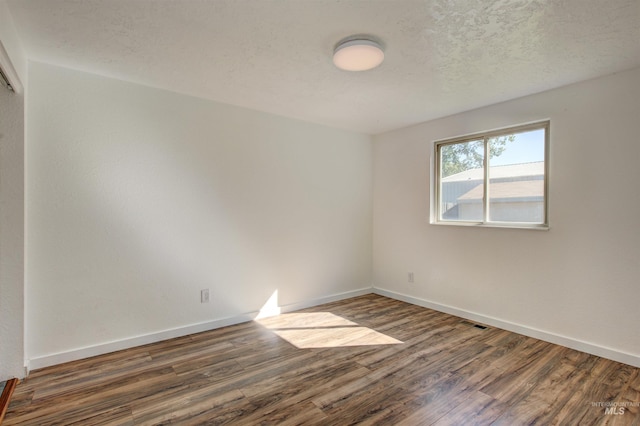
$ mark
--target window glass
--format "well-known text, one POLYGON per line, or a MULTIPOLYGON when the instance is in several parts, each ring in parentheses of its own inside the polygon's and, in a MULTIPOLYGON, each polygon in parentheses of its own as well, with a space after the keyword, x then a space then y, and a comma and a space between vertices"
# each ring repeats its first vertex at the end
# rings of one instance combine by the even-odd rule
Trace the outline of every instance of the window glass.
POLYGON ((490 164, 489 169, 489 221, 508 222, 544 223, 544 150, 545 142, 544 129, 537 130, 496 137, 489 139, 490 164))
POLYGON ((436 159, 435 180, 436 197, 435 223, 448 223, 527 227, 544 227, 548 226, 547 209, 547 195, 548 181, 546 164, 549 122, 543 122, 462 138, 436 142, 435 147, 436 159))
POLYGON ((441 219, 455 221, 483 221, 483 208, 482 204, 484 173, 484 140, 479 140, 442 145, 440 151, 440 168, 442 176, 441 182, 440 203, 441 219), (464 196, 470 193, 479 194, 479 200, 464 196))

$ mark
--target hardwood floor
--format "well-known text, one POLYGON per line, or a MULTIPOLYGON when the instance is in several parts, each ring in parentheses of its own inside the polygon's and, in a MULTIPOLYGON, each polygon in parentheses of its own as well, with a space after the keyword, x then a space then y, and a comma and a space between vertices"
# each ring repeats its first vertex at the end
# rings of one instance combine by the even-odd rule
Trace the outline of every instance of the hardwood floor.
POLYGON ((417 425, 518 425, 522 424, 559 425, 640 425, 640 369, 499 329, 481 329, 460 318, 375 295, 366 295, 301 311, 188 336, 35 371, 17 387, 3 425, 41 425, 60 424, 99 425, 216 424, 341 425, 356 424, 417 425), (603 403, 618 402, 606 414, 603 403))

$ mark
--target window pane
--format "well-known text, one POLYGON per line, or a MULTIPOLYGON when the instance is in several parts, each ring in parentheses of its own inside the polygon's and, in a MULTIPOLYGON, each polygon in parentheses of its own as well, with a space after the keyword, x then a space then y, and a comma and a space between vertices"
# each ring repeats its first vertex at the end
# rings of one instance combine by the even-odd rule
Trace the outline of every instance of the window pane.
POLYGON ((479 222, 483 221, 483 215, 484 145, 483 140, 475 140, 466 142, 450 144, 440 146, 440 168, 441 174, 440 185, 440 220, 471 221, 479 222))
POLYGON ((544 197, 544 163, 545 129, 536 130, 513 134, 489 139, 489 211, 488 220, 496 222, 511 222, 544 223, 545 202, 544 197))

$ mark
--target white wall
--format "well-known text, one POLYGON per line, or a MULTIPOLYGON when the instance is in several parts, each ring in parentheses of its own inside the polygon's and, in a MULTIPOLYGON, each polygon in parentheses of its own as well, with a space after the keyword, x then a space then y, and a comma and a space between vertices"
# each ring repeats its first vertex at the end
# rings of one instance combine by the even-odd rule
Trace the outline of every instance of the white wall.
POLYGON ((372 150, 370 137, 47 65, 31 62, 29 76, 26 168, 27 184, 27 282, 26 287, 27 355, 36 367, 105 351, 142 342, 138 336, 170 337, 170 330, 191 331, 190 325, 204 323, 205 327, 241 318, 260 309, 277 289, 279 306, 304 304, 371 287, 371 256, 372 150), (204 288, 211 288, 211 304, 200 304, 200 292, 204 288))
MULTIPOLYGON (((24 281, 24 94, 11 92, 0 85, 0 381, 24 376, 24 295, 23 291, 24 281)), ((19 73, 18 77, 24 86, 24 54, 16 36, 15 29, 4 0, 0 0, 0 40, 8 56, 0 58, 3 66, 10 64, 19 73)))
POLYGON ((374 286, 382 293, 474 318, 640 366, 640 239, 640 69, 630 71, 487 107, 377 136, 374 140, 374 286), (540 120, 551 118, 550 179, 550 231, 542 231, 438 226, 429 224, 430 157, 434 140, 540 120), (415 284, 408 284, 408 271, 415 273, 415 284))
POLYGON ((476 110, 374 137, 373 201, 371 191, 372 152, 369 137, 33 62, 29 72, 27 167, 27 250, 26 353, 36 367, 193 330, 196 323, 205 328, 254 314, 278 289, 279 305, 297 306, 366 290, 371 285, 371 202, 373 206, 373 281, 377 291, 635 364, 640 364, 640 335, 634 328, 639 322, 640 218, 640 145, 635 142, 640 129, 640 70, 635 70, 476 110), (550 231, 444 227, 429 224, 429 161, 433 140, 551 118, 550 231), (199 304, 199 289, 211 288, 212 303, 199 304), (415 284, 406 283, 409 270, 415 274, 415 284))

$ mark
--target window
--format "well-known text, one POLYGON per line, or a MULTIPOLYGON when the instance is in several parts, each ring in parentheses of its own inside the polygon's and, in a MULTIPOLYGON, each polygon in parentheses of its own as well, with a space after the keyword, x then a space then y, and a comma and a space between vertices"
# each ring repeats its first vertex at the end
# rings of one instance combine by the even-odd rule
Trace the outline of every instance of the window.
POLYGON ((546 229, 548 225, 548 157, 549 121, 521 126, 464 137, 435 142, 435 164, 434 194, 432 207, 433 223, 440 224, 475 225, 546 229))

